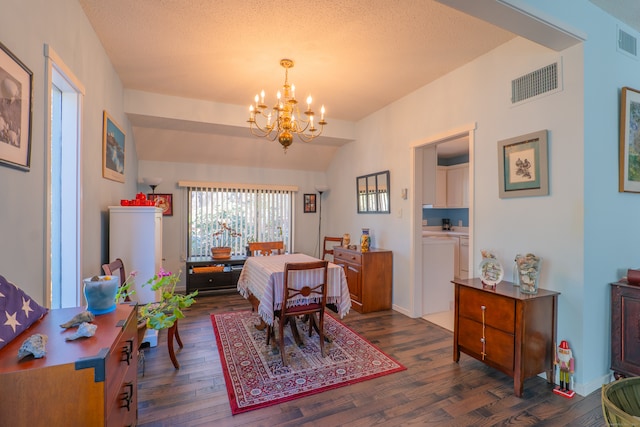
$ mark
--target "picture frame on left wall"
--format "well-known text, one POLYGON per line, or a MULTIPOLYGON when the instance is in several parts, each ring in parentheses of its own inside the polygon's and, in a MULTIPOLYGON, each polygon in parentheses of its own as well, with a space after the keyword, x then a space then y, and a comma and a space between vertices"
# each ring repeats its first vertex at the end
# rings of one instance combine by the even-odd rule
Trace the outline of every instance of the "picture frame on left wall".
POLYGON ((125 133, 113 118, 105 110, 103 113, 103 134, 102 138, 103 148, 103 156, 102 169, 104 178, 124 183, 125 181, 125 133))
POLYGON ((0 42, 0 163, 8 166, 26 171, 30 171, 31 132, 32 122, 33 74, 27 66, 23 63, 4 45, 0 42))

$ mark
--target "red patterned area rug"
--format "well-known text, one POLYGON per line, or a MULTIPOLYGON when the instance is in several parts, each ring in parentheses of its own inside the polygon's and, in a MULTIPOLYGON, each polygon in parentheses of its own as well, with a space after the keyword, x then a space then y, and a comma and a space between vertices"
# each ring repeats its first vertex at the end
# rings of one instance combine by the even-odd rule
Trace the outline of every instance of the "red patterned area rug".
POLYGON ((332 316, 325 314, 325 333, 333 342, 325 344, 326 358, 321 358, 318 335, 314 330, 312 337, 308 337, 307 323, 297 322, 304 346, 298 347, 294 343, 290 327, 285 328, 285 338, 288 366, 284 367, 278 350, 266 345, 266 330, 257 330, 254 325, 259 324, 259 316, 249 310, 210 315, 218 345, 232 413, 236 414, 268 406, 401 371, 407 369, 386 355, 332 316))

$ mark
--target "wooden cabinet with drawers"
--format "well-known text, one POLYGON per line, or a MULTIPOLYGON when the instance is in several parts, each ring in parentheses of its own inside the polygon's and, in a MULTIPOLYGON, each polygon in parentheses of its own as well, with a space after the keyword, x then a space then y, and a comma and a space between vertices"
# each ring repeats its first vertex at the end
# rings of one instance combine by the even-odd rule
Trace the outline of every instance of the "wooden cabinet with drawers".
POLYGON ((518 287, 509 282, 503 281, 494 289, 485 288, 480 279, 454 279, 455 293, 454 342, 454 361, 458 363, 461 351, 505 373, 514 379, 514 391, 516 396, 522 397, 524 379, 546 372, 548 381, 553 382, 554 344, 556 340, 557 300, 559 293, 541 289, 534 295, 520 292, 518 287))
POLYGON ((364 313, 391 309, 392 297, 393 264, 391 251, 372 247, 368 252, 361 252, 359 246, 354 249, 348 249, 344 247, 334 247, 334 263, 344 268, 352 302, 352 306, 357 312, 364 313))
POLYGON ((114 312, 97 316, 93 322, 98 327, 94 336, 66 342, 65 338, 74 333, 77 328, 63 329, 59 325, 69 320, 85 308, 52 309, 42 318, 0 350, 0 424, 16 426, 131 426, 137 423, 137 354, 138 348, 136 306, 132 304, 119 304, 114 312), (18 361, 17 356, 18 350, 25 340, 35 333, 47 334, 46 356, 37 360, 30 356, 18 361))
POLYGON ((640 339, 638 339, 638 323, 640 319, 640 286, 634 286, 624 282, 611 283, 611 367, 616 378, 635 376, 640 376, 640 339))

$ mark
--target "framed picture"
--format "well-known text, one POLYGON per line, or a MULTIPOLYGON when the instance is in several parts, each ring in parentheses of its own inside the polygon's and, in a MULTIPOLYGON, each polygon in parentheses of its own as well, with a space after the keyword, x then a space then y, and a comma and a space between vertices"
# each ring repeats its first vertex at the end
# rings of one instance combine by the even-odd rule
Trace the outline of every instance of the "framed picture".
POLYGON ((163 213, 163 216, 173 216, 173 209, 172 194, 167 194, 153 193, 151 194, 147 194, 147 199, 155 202, 156 206, 162 209, 163 213))
POLYGON ((316 194, 311 193, 309 194, 304 194, 304 213, 315 213, 316 211, 316 194))
POLYGON ((499 191, 499 198, 506 198, 549 195, 548 178, 547 130, 540 131, 505 140, 498 142, 499 191))
POLYGON ((30 166, 32 107, 32 89, 33 75, 31 71, 0 42, 0 162, 9 166, 28 171, 30 166))
POLYGON ((640 192, 640 92, 627 87, 623 87, 621 93, 620 123, 619 138, 619 192, 640 192))
POLYGON ((122 129, 108 113, 104 110, 103 115, 103 177, 112 180, 124 183, 125 179, 125 134, 122 129))

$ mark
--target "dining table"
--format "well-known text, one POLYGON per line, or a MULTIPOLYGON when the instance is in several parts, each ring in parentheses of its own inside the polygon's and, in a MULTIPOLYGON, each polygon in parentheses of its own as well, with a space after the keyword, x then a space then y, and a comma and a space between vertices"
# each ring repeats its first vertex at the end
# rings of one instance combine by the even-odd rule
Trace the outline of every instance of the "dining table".
MULTIPOLYGON (((273 325, 275 311, 282 307, 284 272, 286 263, 298 263, 318 261, 320 259, 304 254, 296 253, 279 255, 248 257, 244 265, 238 280, 237 289, 240 294, 251 301, 257 307, 257 311, 262 320, 269 325, 273 325)), ((327 305, 334 306, 338 315, 342 318, 348 313, 351 307, 351 300, 346 278, 343 268, 330 262, 327 271, 327 305)))

